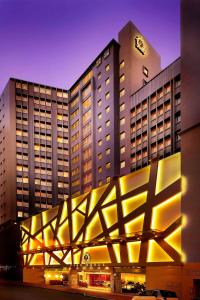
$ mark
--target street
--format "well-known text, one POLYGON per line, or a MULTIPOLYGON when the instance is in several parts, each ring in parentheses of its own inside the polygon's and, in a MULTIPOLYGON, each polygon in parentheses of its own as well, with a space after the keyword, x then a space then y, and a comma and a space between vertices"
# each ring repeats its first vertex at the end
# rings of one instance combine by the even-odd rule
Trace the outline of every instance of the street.
POLYGON ((93 298, 92 297, 80 295, 81 294, 75 294, 58 291, 54 290, 50 290, 41 288, 22 286, 10 285, 0 285, 0 300, 47 300, 45 299, 52 300, 74 300, 72 299, 79 300, 90 300, 93 298))

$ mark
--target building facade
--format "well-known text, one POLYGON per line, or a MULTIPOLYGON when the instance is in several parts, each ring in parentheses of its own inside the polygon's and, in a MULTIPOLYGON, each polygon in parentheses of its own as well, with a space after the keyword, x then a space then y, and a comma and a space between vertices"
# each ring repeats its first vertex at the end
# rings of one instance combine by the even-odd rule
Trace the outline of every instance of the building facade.
MULTIPOLYGON (((184 258, 182 254, 181 241, 181 233, 184 219, 181 213, 181 153, 176 154, 155 162, 137 171, 113 180, 109 183, 65 202, 51 209, 22 222, 21 226, 22 234, 22 252, 24 263, 23 277, 25 282, 37 282, 51 284, 66 281, 73 287, 84 286, 91 288, 101 288, 117 292, 121 292, 122 287, 131 280, 150 287, 151 270, 152 266, 165 267, 179 272, 184 258)), ((176 293, 181 294, 181 281, 180 277, 176 281, 176 293)), ((164 284, 173 284, 174 279, 171 275, 170 280, 164 284)))
POLYGON ((15 221, 19 218, 23 218, 48 208, 67 198, 69 194, 69 139, 68 116, 68 92, 63 90, 11 78, 1 96, 1 100, 0 147, 1 166, 0 179, 1 190, 0 211, 0 225, 11 220, 15 221))

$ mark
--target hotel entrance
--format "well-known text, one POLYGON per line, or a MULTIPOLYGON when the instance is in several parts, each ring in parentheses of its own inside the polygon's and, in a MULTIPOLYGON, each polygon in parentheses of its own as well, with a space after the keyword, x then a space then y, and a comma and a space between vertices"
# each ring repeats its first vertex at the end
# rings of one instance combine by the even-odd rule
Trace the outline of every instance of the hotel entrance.
POLYGON ((86 272, 82 271, 83 272, 79 272, 79 274, 78 279, 79 277, 78 285, 81 287, 86 287, 90 289, 96 289, 100 290, 102 289, 105 291, 111 291, 111 274, 109 273, 86 272))

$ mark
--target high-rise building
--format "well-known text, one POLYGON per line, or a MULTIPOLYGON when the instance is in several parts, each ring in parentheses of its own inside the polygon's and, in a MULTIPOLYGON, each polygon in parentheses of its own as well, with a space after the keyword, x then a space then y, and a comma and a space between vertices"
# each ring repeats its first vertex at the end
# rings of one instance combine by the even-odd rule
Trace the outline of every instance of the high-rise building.
POLYGON ((119 33, 119 41, 112 40, 95 59, 87 69, 70 89, 69 111, 70 121, 70 155, 71 177, 71 196, 74 197, 81 193, 89 191, 93 188, 109 182, 111 178, 120 174, 120 162, 123 158, 127 164, 129 160, 130 142, 130 117, 131 101, 130 96, 160 71, 160 57, 155 50, 141 34, 137 28, 129 21, 119 33), (119 150, 122 145, 125 147, 124 154, 119 150))
POLYGON ((47 209, 67 198, 69 194, 69 155, 68 100, 68 91, 11 78, 9 81, 0 98, 0 185, 1 189, 0 200, 0 224, 4 223, 8 221, 26 217, 42 210, 47 209))

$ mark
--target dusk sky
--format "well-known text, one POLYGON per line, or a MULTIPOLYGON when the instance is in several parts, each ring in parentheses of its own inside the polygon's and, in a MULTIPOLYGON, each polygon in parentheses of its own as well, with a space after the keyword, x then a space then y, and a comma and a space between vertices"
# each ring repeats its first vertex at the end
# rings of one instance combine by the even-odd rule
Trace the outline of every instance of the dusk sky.
POLYGON ((180 55, 180 14, 179 10, 180 0, 69 0, 0 0, 0 93, 10 77, 32 81, 63 88, 69 88, 94 59, 98 54, 112 38, 117 39, 117 32, 130 20, 136 25, 141 32, 155 48, 160 53, 163 69, 180 55))

